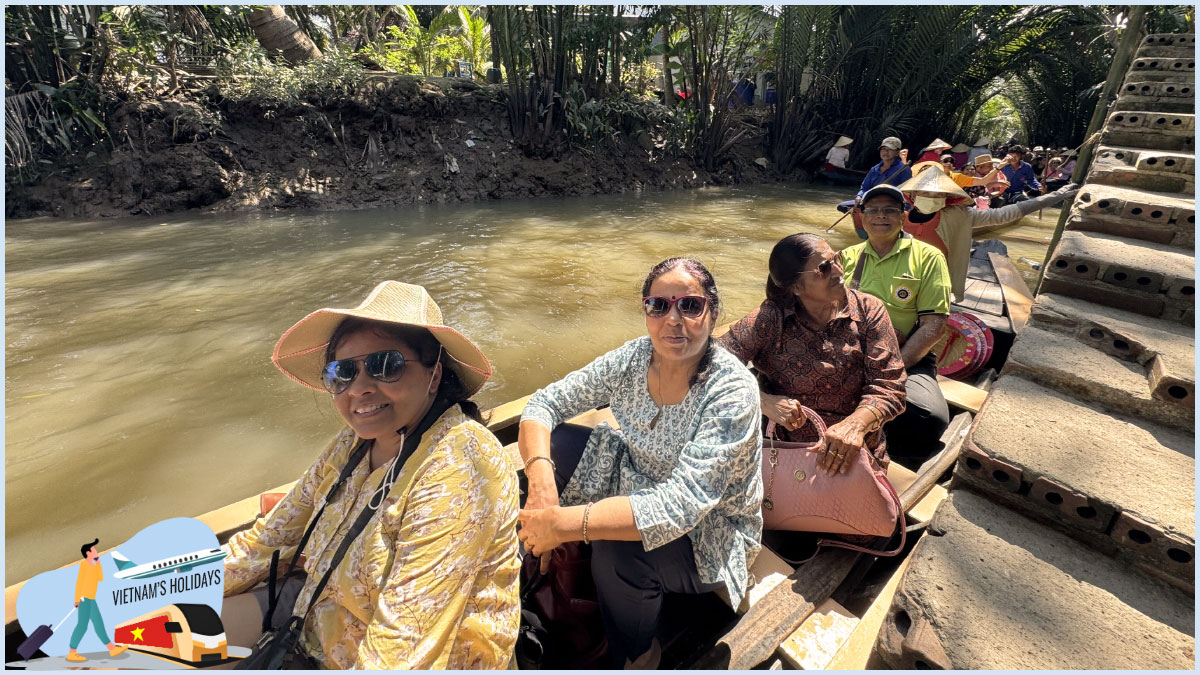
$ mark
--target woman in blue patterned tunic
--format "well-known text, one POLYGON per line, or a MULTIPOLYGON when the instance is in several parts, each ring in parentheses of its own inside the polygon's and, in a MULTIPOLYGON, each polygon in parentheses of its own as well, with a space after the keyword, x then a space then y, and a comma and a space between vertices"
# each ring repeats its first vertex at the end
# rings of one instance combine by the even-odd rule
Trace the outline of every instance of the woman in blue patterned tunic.
POLYGON ((749 588, 749 567, 761 546, 761 442, 758 385, 751 372, 710 337, 720 308, 715 282, 703 264, 688 258, 670 258, 653 268, 641 288, 648 335, 634 339, 532 395, 520 423, 519 444, 530 489, 525 509, 520 512, 520 539, 546 568, 551 550, 568 541, 592 542, 592 569, 614 666, 655 667, 659 654, 655 635, 664 592, 702 593, 724 586, 736 607, 749 588), (593 431, 562 422, 590 409, 609 404, 619 430, 602 423, 593 431))

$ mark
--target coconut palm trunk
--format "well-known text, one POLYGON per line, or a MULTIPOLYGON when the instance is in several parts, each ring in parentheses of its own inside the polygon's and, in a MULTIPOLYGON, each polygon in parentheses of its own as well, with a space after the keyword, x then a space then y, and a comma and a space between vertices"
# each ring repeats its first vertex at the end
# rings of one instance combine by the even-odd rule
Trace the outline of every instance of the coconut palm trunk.
POLYGON ((249 23, 263 47, 270 53, 280 53, 287 62, 294 65, 312 59, 321 57, 321 52, 312 41, 285 12, 281 5, 268 5, 260 9, 251 11, 248 16, 249 23))

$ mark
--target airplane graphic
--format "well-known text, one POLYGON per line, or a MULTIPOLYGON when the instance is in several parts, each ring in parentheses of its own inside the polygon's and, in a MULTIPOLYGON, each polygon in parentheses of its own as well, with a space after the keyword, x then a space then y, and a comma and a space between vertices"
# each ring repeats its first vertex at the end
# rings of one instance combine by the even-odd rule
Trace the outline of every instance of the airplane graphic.
POLYGON ((114 550, 111 555, 119 570, 113 575, 118 579, 142 579, 172 573, 184 573, 194 568, 217 562, 225 558, 227 554, 220 548, 197 551, 152 562, 138 565, 119 552, 114 550))

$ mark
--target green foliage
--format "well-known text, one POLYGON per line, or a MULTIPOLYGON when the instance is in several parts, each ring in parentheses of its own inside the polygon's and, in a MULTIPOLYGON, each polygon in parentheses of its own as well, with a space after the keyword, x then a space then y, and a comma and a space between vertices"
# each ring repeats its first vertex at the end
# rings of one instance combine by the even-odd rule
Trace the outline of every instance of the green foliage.
POLYGON ((367 76, 362 65, 347 48, 336 47, 325 52, 322 58, 310 60, 293 67, 271 61, 262 47, 257 42, 241 46, 219 60, 217 70, 223 95, 233 98, 250 98, 268 106, 280 106, 304 102, 323 103, 354 94, 367 76))
MULTIPOLYGON (((589 98, 581 85, 575 82, 562 98, 566 130, 569 141, 577 146, 604 147, 613 147, 620 134, 637 142, 642 138, 653 147, 665 148, 667 139, 683 137, 682 131, 673 127, 680 122, 691 122, 686 116, 677 116, 668 108, 654 99, 645 99, 627 91, 604 99, 589 98)), ((683 148, 677 143, 671 150, 677 151, 683 148)))
POLYGON ((662 72, 658 65, 649 61, 642 61, 626 65, 621 75, 621 82, 625 88, 643 96, 660 86, 662 72))

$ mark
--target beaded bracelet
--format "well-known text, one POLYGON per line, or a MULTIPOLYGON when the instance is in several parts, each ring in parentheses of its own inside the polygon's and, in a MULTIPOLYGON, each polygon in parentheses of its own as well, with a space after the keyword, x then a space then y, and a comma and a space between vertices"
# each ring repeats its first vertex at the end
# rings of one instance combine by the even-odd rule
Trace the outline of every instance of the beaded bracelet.
POLYGON ((530 465, 534 462, 538 460, 544 460, 550 463, 552 470, 556 470, 556 465, 552 458, 548 456, 542 456, 540 455, 531 457, 525 460, 524 464, 524 468, 527 472, 530 465))
POLYGON ((590 543, 588 536, 588 520, 591 508, 594 503, 590 502, 585 506, 585 509, 582 520, 582 542, 586 544, 590 543))

